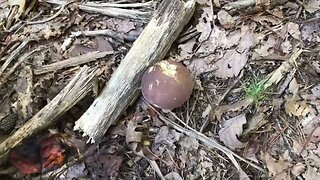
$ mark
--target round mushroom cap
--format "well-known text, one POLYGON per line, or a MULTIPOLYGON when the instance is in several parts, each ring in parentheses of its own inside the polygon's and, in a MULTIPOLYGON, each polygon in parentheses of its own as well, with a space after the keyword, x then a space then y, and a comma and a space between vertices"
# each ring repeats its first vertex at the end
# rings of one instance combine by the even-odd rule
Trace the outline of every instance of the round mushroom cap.
POLYGON ((178 107, 185 103, 190 97, 192 92, 193 86, 193 79, 190 72, 181 64, 177 62, 170 60, 163 60, 153 66, 146 72, 144 74, 142 78, 142 93, 145 99, 151 104, 159 108, 164 109, 170 110, 178 107))

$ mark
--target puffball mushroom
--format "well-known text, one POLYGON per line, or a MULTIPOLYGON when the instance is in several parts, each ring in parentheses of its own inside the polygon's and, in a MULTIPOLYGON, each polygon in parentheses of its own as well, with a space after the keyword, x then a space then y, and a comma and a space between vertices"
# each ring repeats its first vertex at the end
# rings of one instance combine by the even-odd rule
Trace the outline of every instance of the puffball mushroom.
POLYGON ((191 73, 181 64, 177 62, 170 60, 164 60, 159 62, 154 65, 146 72, 144 74, 142 78, 142 86, 141 88, 143 97, 151 104, 161 109, 170 110, 178 107, 185 103, 190 97, 192 92, 193 86, 193 79, 191 73))

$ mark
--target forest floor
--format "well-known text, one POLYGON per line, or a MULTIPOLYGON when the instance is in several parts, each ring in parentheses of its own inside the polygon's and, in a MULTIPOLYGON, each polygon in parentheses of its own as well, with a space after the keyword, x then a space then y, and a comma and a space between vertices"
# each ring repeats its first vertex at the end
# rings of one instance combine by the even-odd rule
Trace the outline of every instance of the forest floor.
POLYGON ((169 112, 150 107, 141 96, 130 106, 119 120, 108 130, 103 139, 95 144, 86 144, 87 137, 82 137, 81 132, 73 130, 75 122, 88 108, 108 81, 161 2, 133 0, 99 2, 46 0, 0 0, 0 144, 9 137, 45 106, 68 84, 83 65, 98 68, 91 92, 68 111, 61 116, 56 123, 49 128, 24 141, 10 152, 9 161, 0 167, 0 179, 42 178, 55 179, 176 179, 320 179, 320 102, 320 1, 276 0, 254 1, 197 0, 196 9, 192 18, 172 46, 166 58, 179 62, 188 68, 193 75, 195 84, 191 98, 184 105, 169 112), (82 63, 58 64, 71 59, 83 59, 82 63), (98 52, 109 52, 102 55, 98 52))

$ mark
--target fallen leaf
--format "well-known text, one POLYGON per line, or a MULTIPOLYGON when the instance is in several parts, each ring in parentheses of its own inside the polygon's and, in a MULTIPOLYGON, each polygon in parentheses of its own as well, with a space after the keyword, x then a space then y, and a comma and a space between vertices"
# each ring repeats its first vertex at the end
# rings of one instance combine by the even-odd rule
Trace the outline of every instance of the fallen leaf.
POLYGON ((191 59, 193 55, 193 48, 196 42, 196 39, 194 38, 190 40, 189 39, 186 43, 180 44, 179 43, 178 49, 180 49, 179 58, 180 60, 184 60, 191 59))
POLYGON ((251 104, 253 103, 253 99, 249 98, 246 98, 246 99, 239 101, 233 104, 224 105, 220 106, 216 111, 215 109, 214 116, 214 117, 218 119, 219 120, 221 119, 221 115, 224 113, 225 113, 229 111, 238 111, 247 107, 251 104))
POLYGON ((66 180, 75 179, 79 179, 87 177, 88 173, 88 171, 87 167, 86 167, 84 162, 76 164, 75 164, 67 168, 67 170, 62 173, 58 178, 60 180, 66 180))
POLYGON ((320 0, 311 0, 307 1, 307 3, 305 7, 305 10, 309 12, 309 13, 313 13, 320 9, 320 0))
POLYGON ((298 164, 293 165, 291 172, 295 177, 299 176, 300 175, 305 171, 306 167, 306 165, 301 163, 301 162, 296 163, 298 164))
POLYGON ((173 172, 173 171, 169 173, 164 176, 165 180, 183 180, 183 179, 177 172, 173 172))
POLYGON ((205 57, 199 58, 192 58, 192 59, 187 66, 187 67, 193 75, 197 76, 203 73, 204 73, 216 70, 217 68, 213 63, 215 56, 214 54, 211 54, 205 57))
POLYGON ((201 34, 198 40, 200 41, 198 42, 202 42, 206 40, 207 40, 210 35, 211 31, 211 23, 213 20, 212 11, 210 7, 203 7, 202 9, 203 11, 200 18, 199 17, 199 22, 196 26, 197 31, 200 32, 201 32, 201 34))
POLYGON ((303 175, 303 177, 307 180, 315 180, 320 179, 320 173, 317 172, 317 168, 314 168, 309 165, 307 165, 307 170, 303 175))
POLYGON ((293 115, 298 117, 305 116, 310 112, 309 107, 309 105, 305 102, 307 101, 299 101, 295 99, 288 99, 285 104, 285 110, 287 114, 291 116, 293 115))
POLYGON ((235 19, 226 11, 222 9, 223 10, 221 10, 217 13, 218 19, 220 23, 223 27, 227 29, 232 28, 235 24, 235 19))
POLYGON ((267 166, 269 172, 269 176, 270 178, 273 177, 273 179, 278 180, 291 179, 290 173, 288 172, 291 163, 284 160, 284 158, 280 156, 279 159, 280 160, 275 160, 268 152, 264 152, 262 156, 267 166))
POLYGON ((288 25, 288 32, 291 36, 297 40, 300 40, 300 36, 301 34, 299 29, 299 25, 295 23, 291 22, 289 22, 288 25))
POLYGON ((273 49, 276 45, 277 44, 276 37, 273 35, 269 35, 266 41, 264 40, 263 40, 259 43, 262 44, 253 50, 257 53, 258 53, 259 56, 264 57, 268 56, 273 53, 273 49))
POLYGON ((320 98, 320 85, 316 85, 318 86, 314 86, 311 90, 312 93, 316 98, 320 98))
POLYGON ((240 72, 246 64, 248 59, 248 55, 247 57, 246 53, 239 53, 234 49, 230 49, 232 50, 227 50, 223 57, 220 59, 214 64, 217 68, 214 75, 220 78, 227 78, 231 77, 238 76, 240 72))
POLYGON ((246 119, 245 115, 240 115, 238 116, 237 116, 225 121, 222 128, 219 131, 219 137, 222 142, 228 147, 233 150, 234 150, 237 148, 241 148, 245 146, 246 145, 238 140, 238 135, 239 137, 242 133, 243 129, 242 125, 246 123, 246 119))

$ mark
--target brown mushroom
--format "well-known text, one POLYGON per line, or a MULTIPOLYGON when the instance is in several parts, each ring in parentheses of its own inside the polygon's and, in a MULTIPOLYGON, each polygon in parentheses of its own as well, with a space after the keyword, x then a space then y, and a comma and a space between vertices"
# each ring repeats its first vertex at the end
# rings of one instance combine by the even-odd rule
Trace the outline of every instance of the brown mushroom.
POLYGON ((142 78, 142 93, 145 99, 151 104, 159 108, 164 109, 170 110, 178 107, 185 103, 190 97, 192 92, 193 86, 193 79, 189 71, 181 64, 177 62, 170 60, 164 60, 152 66, 147 72, 145 72, 142 78))

